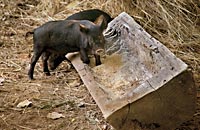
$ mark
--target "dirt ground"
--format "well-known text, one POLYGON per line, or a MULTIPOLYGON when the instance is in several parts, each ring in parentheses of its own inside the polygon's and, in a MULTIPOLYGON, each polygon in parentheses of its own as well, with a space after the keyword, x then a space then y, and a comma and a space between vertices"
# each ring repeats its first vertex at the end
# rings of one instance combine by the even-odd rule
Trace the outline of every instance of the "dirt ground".
MULTIPOLYGON (((76 70, 68 65, 67 62, 62 63, 55 71, 51 72, 51 76, 45 76, 42 72, 42 67, 41 60, 36 66, 34 76, 36 80, 32 81, 28 80, 27 72, 29 67, 30 59, 32 52, 32 38, 25 39, 26 32, 45 22, 45 20, 37 22, 31 19, 31 12, 26 11, 38 4, 38 1, 15 0, 15 2, 11 2, 8 0, 0 0, 0 130, 114 130, 104 119, 100 110, 82 82, 76 70), (48 113, 52 112, 57 112, 63 115, 65 117, 55 120, 47 118, 48 113), (28 100, 32 102, 31 106, 23 108, 18 108, 17 105, 24 100, 28 100)), ((200 96, 198 93, 197 111, 193 118, 189 121, 182 124, 177 130, 200 130, 200 96)), ((198 87, 200 84, 200 80, 198 70, 195 74, 195 80, 198 87)), ((190 61, 186 61, 190 66, 190 61)))

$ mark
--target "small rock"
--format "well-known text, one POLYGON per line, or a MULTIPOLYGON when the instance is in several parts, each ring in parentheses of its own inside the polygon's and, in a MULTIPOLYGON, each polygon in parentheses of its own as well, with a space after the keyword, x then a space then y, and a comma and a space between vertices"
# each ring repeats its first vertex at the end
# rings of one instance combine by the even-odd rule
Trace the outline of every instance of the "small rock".
POLYGON ((17 106, 18 108, 22 108, 30 106, 30 105, 33 103, 27 100, 20 102, 17 106))
POLYGON ((50 113, 47 115, 47 119, 48 118, 55 120, 60 118, 64 118, 65 116, 56 112, 51 112, 53 113, 50 113))
POLYGON ((0 86, 3 86, 3 82, 6 80, 4 78, 0 78, 0 86))
POLYGON ((71 122, 74 122, 75 120, 75 118, 73 118, 72 117, 71 122))
POLYGON ((84 108, 85 107, 85 103, 84 102, 80 102, 77 106, 80 108, 84 108))

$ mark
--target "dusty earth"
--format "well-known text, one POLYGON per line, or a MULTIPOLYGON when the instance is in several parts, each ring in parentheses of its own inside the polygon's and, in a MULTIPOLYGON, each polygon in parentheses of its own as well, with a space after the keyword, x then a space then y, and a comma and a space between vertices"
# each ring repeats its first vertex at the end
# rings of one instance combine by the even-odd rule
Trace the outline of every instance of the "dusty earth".
MULTIPOLYGON (((27 73, 32 53, 32 38, 25 39, 25 33, 31 30, 31 27, 40 25, 40 23, 35 22, 29 17, 24 17, 32 14, 26 11, 38 4, 38 1, 34 1, 16 0, 15 2, 11 2, 4 0, 0 0, 0 130, 112 130, 113 128, 105 121, 100 110, 85 87, 75 69, 69 66, 67 62, 62 63, 55 71, 51 72, 51 76, 47 77, 42 73, 42 67, 41 60, 36 66, 34 76, 36 80, 32 81, 28 80, 27 73), (52 112, 57 112, 65 116, 56 120, 47 118, 48 113, 52 112), (30 106, 23 108, 18 108, 17 105, 24 100, 28 100, 32 102, 30 106)), ((200 100, 197 101, 197 111, 193 118, 189 121, 184 123, 176 130, 196 130, 200 129, 200 100)), ((199 79, 196 78, 197 85, 199 85, 199 79)))

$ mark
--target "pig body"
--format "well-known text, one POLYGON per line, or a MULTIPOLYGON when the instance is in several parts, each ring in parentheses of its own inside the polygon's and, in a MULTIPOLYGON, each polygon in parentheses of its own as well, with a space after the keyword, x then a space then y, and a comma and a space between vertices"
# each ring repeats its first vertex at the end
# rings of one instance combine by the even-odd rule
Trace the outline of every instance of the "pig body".
POLYGON ((90 9, 88 10, 84 10, 77 13, 73 14, 67 18, 65 19, 68 20, 88 20, 92 22, 93 22, 101 15, 103 15, 107 23, 109 23, 112 19, 110 16, 110 15, 103 11, 98 9, 90 9))
MULTIPOLYGON (((65 19, 68 20, 88 20, 92 22, 96 22, 95 21, 99 16, 103 15, 105 21, 104 22, 103 28, 106 29, 107 25, 112 19, 110 16, 110 15, 103 11, 98 9, 91 9, 87 10, 81 11, 72 15, 65 19)), ((65 56, 66 55, 61 55, 53 54, 49 59, 49 66, 51 70, 53 70, 57 68, 57 67, 62 61, 67 60, 65 56)))
POLYGON ((50 73, 48 67, 48 61, 50 55, 51 57, 51 54, 60 56, 64 56, 68 53, 71 52, 75 52, 79 51, 81 59, 84 63, 88 64, 90 61, 88 57, 88 53, 94 54, 94 55, 96 59, 96 65, 101 64, 100 57, 98 54, 98 50, 103 50, 100 48, 104 48, 104 37, 102 33, 103 31, 103 19, 97 19, 99 20, 99 24, 95 24, 87 20, 83 20, 79 21, 75 20, 69 20, 51 21, 46 23, 38 28, 34 30, 33 41, 34 42, 33 51, 34 53, 31 59, 31 63, 30 68, 28 73, 29 79, 33 79, 33 74, 35 65, 41 55, 43 55, 42 59, 43 63, 43 71, 47 74, 45 75, 50 75, 50 73))

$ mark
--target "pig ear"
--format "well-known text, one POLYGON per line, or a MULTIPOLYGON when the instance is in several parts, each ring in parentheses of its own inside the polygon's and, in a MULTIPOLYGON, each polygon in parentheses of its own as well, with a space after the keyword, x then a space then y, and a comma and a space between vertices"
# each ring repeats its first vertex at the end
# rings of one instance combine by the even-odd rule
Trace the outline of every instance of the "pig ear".
POLYGON ((101 15, 93 22, 97 25, 100 26, 101 30, 103 31, 105 28, 106 30, 107 24, 105 17, 102 15, 101 15))
POLYGON ((80 30, 81 32, 85 32, 85 33, 89 32, 89 29, 84 25, 80 24, 80 30))

